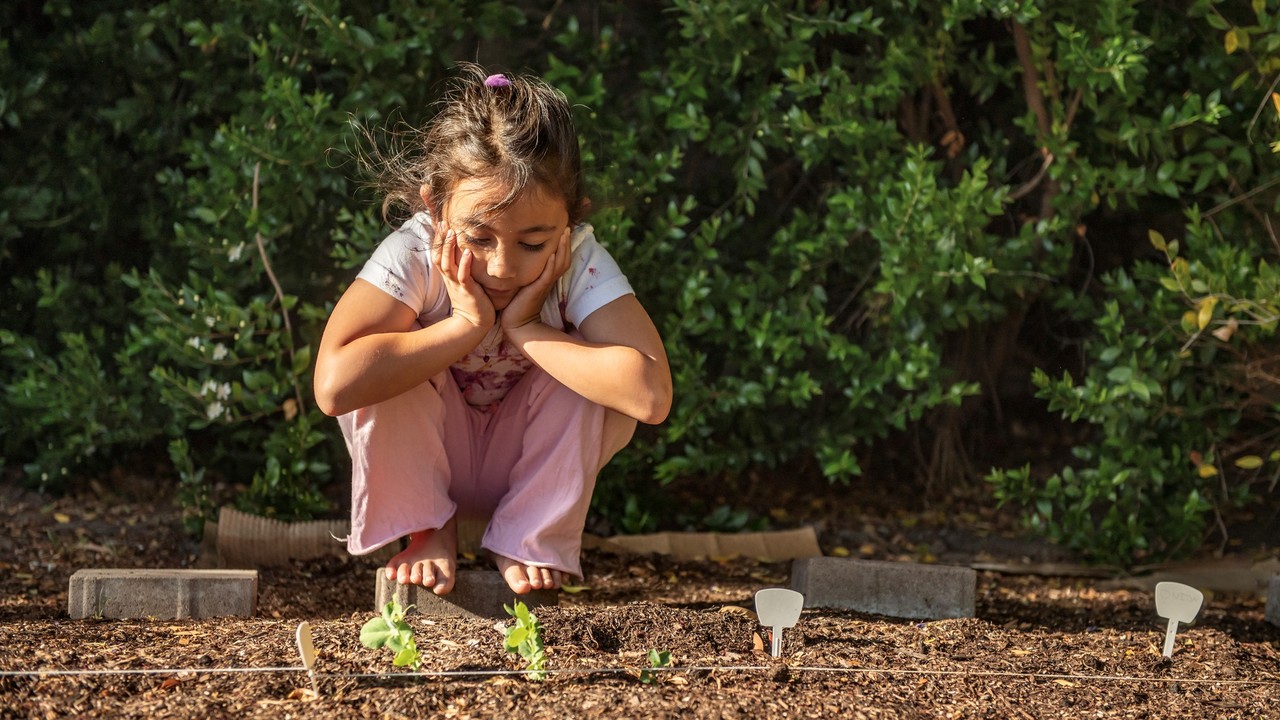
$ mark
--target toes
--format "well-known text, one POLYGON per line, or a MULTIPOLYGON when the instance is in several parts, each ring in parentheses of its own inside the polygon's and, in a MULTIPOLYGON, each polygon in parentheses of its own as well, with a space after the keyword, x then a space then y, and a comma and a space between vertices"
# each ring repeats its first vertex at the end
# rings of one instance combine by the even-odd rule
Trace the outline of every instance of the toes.
POLYGON ((421 561, 414 564, 410 578, 411 583, 430 587, 436 584, 436 575, 432 564, 427 561, 421 561))
POLYGON ((405 563, 401 563, 398 567, 396 574, 397 581, 401 584, 409 584, 411 577, 411 569, 409 565, 405 563))
POLYGON ((508 583, 509 587, 517 594, 526 594, 533 588, 527 577, 526 569, 517 564, 512 564, 503 573, 504 578, 508 583))
POLYGON ((454 583, 454 578, 452 573, 447 573, 442 570, 437 575, 434 583, 433 592, 438 595, 444 595, 448 593, 453 589, 454 583))

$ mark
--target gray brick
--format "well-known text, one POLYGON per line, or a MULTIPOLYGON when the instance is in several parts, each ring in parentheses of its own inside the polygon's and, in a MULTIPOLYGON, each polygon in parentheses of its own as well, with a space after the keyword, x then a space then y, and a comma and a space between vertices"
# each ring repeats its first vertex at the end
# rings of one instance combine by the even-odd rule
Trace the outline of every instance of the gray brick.
POLYGON ((435 595, 431 590, 420 585, 402 585, 386 578, 380 568, 376 573, 376 597, 374 611, 380 611, 393 597, 403 607, 413 606, 416 611, 433 616, 460 616, 490 618, 507 618, 503 604, 511 605, 518 599, 531 609, 540 606, 555 606, 558 602, 558 590, 535 590, 523 595, 516 595, 496 570, 459 570, 454 589, 444 596, 435 595))
POLYGON ((976 571, 963 567, 872 561, 827 557, 798 559, 793 563, 791 587, 805 596, 805 607, 849 610, 901 618, 932 619, 971 617, 975 616, 976 571))
POLYGON ((1276 575, 1271 578, 1266 603, 1265 614, 1266 620, 1275 625, 1280 626, 1280 575, 1276 575))
POLYGON ((80 569, 72 575, 69 582, 68 605, 70 617, 74 619, 97 617, 116 619, 153 617, 159 619, 206 618, 224 616, 252 617, 256 613, 258 573, 253 570, 140 569, 80 569))

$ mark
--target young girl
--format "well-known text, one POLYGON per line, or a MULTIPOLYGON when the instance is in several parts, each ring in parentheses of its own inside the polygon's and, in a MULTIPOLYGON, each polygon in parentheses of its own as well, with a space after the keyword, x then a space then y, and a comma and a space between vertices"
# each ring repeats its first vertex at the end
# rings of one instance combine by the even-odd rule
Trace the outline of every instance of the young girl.
POLYGON ((482 543, 514 592, 557 588, 570 576, 580 576, 580 539, 597 473, 631 438, 636 422, 661 423, 671 407, 672 382, 662 340, 621 271, 582 220, 589 207, 582 185, 578 142, 565 96, 535 78, 490 75, 468 64, 433 121, 386 166, 387 204, 404 203, 414 215, 384 240, 335 307, 319 346, 314 389, 320 408, 338 418, 353 462, 351 553, 365 554, 407 535, 409 544, 387 564, 386 577, 448 593, 456 581, 457 516, 490 518, 482 543))

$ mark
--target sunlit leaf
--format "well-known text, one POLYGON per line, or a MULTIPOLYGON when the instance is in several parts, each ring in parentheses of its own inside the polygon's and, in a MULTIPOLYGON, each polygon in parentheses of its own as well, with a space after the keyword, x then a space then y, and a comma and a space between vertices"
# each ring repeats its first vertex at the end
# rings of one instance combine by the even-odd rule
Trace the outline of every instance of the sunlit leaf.
POLYGON ((1260 468, 1264 462, 1261 457, 1254 455, 1249 455, 1238 458, 1235 462, 1235 465, 1240 468, 1248 470, 1260 468))
POLYGON ((1233 28, 1225 34, 1224 41, 1224 47, 1227 54, 1233 54, 1239 47, 1239 38, 1237 29, 1233 28))
POLYGON ((1206 327, 1212 319, 1214 309, 1217 303, 1217 298, 1211 296, 1205 298, 1200 302, 1197 317, 1197 327, 1202 330, 1206 327))
POLYGON ((1230 318, 1225 324, 1211 333, 1214 337, 1223 342, 1228 342, 1237 330, 1239 326, 1238 321, 1234 318, 1230 318))
POLYGON ((360 633, 360 641, 364 647, 372 649, 380 648, 398 634, 389 627, 382 617, 372 618, 362 626, 360 633))
POLYGON ((1218 470, 1213 464, 1205 463, 1198 468, 1198 473, 1200 477, 1205 479, 1217 476, 1218 474, 1218 470))
POLYGON ((1148 234, 1151 243, 1155 249, 1163 252, 1167 250, 1167 244, 1162 234, 1154 229, 1149 229, 1148 234))

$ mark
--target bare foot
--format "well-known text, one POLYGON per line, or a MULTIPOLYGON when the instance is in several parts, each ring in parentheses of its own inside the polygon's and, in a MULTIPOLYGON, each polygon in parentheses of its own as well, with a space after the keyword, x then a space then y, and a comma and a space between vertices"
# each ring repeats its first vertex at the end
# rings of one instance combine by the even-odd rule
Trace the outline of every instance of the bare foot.
POLYGON ((565 572, 553 569, 529 566, 501 555, 495 554, 493 556, 498 569, 512 590, 517 594, 525 594, 536 589, 555 589, 561 587, 567 577, 565 572))
POLYGON ((418 584, 431 588, 436 595, 445 595, 453 589, 456 577, 457 555, 457 544, 456 521, 451 518, 442 528, 411 533, 408 547, 390 560, 385 570, 387 579, 397 580, 401 584, 418 584))

